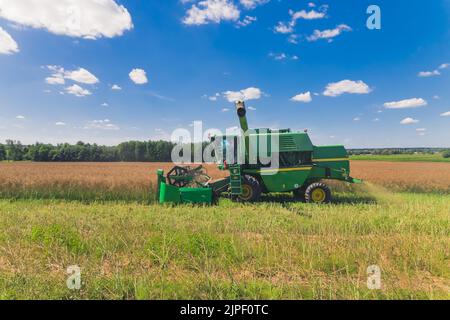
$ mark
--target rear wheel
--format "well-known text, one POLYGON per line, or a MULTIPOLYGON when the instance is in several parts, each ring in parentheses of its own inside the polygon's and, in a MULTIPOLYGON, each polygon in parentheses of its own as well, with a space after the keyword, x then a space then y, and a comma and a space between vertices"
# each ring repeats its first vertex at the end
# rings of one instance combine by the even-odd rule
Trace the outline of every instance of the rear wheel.
POLYGON ((255 178, 247 175, 243 177, 242 186, 242 193, 238 198, 239 201, 246 202, 255 202, 260 200, 262 191, 261 188, 259 181, 255 178))
POLYGON ((320 182, 316 183, 314 183, 309 186, 306 190, 305 194, 305 198, 306 202, 310 203, 323 204, 330 203, 332 199, 331 191, 329 187, 325 184, 320 182))

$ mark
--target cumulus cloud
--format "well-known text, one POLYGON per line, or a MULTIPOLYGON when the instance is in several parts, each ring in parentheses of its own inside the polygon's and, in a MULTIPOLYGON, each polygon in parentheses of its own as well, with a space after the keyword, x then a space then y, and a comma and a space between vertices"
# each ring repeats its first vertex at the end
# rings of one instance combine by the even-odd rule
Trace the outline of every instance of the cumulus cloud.
POLYGON ((92 73, 87 70, 83 68, 79 68, 78 70, 65 72, 64 77, 67 79, 73 80, 73 81, 85 84, 95 84, 99 82, 98 78, 92 74, 92 73))
POLYGON ((316 41, 322 39, 326 39, 330 41, 334 38, 340 35, 344 32, 348 32, 352 31, 352 28, 347 25, 343 24, 340 25, 333 29, 329 29, 321 31, 319 30, 315 30, 311 36, 307 37, 307 40, 313 42, 311 41, 316 41))
POLYGON ((400 124, 405 125, 407 125, 416 124, 420 122, 419 120, 411 118, 412 117, 408 117, 404 119, 400 122, 400 124))
POLYGON ((0 0, 0 17, 22 26, 40 29, 45 29, 54 34, 63 35, 88 39, 95 39, 103 37, 111 38, 117 36, 121 36, 124 32, 133 28, 132 19, 127 9, 122 5, 117 4, 115 0, 60 0, 56 1, 52 0, 22 0, 18 1, 4 0, 0 0))
POLYGON ((24 120, 26 118, 22 115, 18 115, 17 117, 16 115, 16 119, 20 120, 24 120))
POLYGON ((343 81, 328 84, 325 91, 324 90, 323 95, 331 97, 336 97, 346 93, 351 94, 369 94, 372 90, 367 84, 362 81, 342 80, 343 81))
POLYGON ((118 91, 122 90, 122 89, 119 85, 115 84, 111 86, 111 90, 118 91))
POLYGON ((228 91, 223 93, 224 96, 228 101, 233 103, 237 101, 241 101, 256 100, 260 99, 262 95, 262 91, 258 88, 252 87, 246 89, 238 91, 228 91))
POLYGON ((416 108, 425 106, 429 105, 427 101, 421 98, 413 98, 411 99, 407 99, 399 101, 388 102, 384 103, 384 107, 387 109, 399 109, 412 108, 416 108))
POLYGON ((440 65, 439 68, 440 69, 446 69, 450 67, 450 63, 444 63, 440 65))
POLYGON ((294 27, 290 25, 283 22, 279 22, 274 28, 274 32, 277 33, 286 34, 294 32, 294 27))
POLYGON ((182 22, 187 25, 203 25, 211 23, 219 23, 223 21, 235 21, 239 20, 240 16, 240 10, 236 7, 234 3, 228 0, 203 0, 197 4, 193 4, 191 8, 187 12, 185 17, 182 22))
POLYGON ((130 79, 136 84, 141 85, 148 83, 148 79, 146 73, 146 71, 142 69, 133 69, 129 74, 130 79))
POLYGON ((321 19, 326 17, 326 6, 325 10, 320 12, 313 10, 308 11, 304 10, 298 11, 289 10, 289 14, 291 18, 289 22, 279 22, 274 28, 274 33, 283 33, 281 34, 293 33, 297 24, 297 21, 301 19, 308 20, 321 19))
POLYGON ((295 21, 301 19, 309 20, 320 19, 324 18, 326 15, 326 13, 324 12, 320 12, 313 10, 306 12, 308 11, 303 10, 296 12, 295 12, 291 10, 290 13, 292 17, 292 20, 295 21))
POLYGON ((312 101, 312 99, 311 92, 307 91, 309 92, 299 94, 291 98, 291 101, 297 102, 308 103, 312 101))
MULTIPOLYGON (((19 52, 19 47, 15 40, 12 38, 10 34, 6 32, 3 28, 0 27, 0 54, 9 54, 7 55, 13 54, 19 52)), ((0 9, 0 13, 1 15, 1 11, 0 9)))
POLYGON ((68 125, 64 122, 57 122, 56 121, 55 126, 65 126, 68 125))
POLYGON ((63 67, 57 66, 47 66, 47 69, 52 72, 51 76, 45 79, 46 83, 53 85, 64 85, 66 79, 76 82, 84 84, 97 84, 99 81, 99 79, 89 71, 83 68, 80 68, 76 70, 71 71, 71 70, 66 71, 63 67))
POLYGON ((443 117, 450 117, 450 111, 446 112, 445 112, 440 115, 443 117))
POLYGON ((83 97, 88 96, 92 94, 89 90, 83 88, 76 84, 75 84, 64 89, 69 94, 74 95, 77 97, 83 97))

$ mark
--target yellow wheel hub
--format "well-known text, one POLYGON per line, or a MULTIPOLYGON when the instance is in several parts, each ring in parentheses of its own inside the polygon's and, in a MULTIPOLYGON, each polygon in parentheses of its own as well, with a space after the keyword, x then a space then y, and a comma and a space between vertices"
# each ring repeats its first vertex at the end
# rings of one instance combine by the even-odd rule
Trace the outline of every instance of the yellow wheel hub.
POLYGON ((251 199, 253 195, 253 189, 248 185, 242 185, 242 192, 241 199, 246 200, 251 199))
POLYGON ((326 192, 322 189, 318 188, 314 190, 313 191, 311 195, 311 199, 312 197, 313 202, 318 203, 324 202, 326 199, 326 192))

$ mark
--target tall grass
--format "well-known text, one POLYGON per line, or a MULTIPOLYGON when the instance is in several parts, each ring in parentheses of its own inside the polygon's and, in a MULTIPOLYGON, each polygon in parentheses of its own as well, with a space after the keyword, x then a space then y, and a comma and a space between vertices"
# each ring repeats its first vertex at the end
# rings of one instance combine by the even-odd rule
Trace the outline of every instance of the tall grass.
POLYGON ((347 195, 339 195, 337 205, 317 206, 291 202, 278 202, 243 205, 224 200, 217 207, 164 206, 117 203, 100 203, 87 205, 75 202, 35 201, 0 201, 0 298, 7 299, 219 299, 383 299, 450 299, 450 196, 398 194, 392 199, 391 194, 379 189, 371 196, 372 200, 353 203, 345 202, 347 195), (66 267, 78 264, 82 269, 83 285, 81 291, 72 291, 66 288, 66 267), (369 290, 366 285, 368 265, 378 264, 382 270, 382 290, 369 290))

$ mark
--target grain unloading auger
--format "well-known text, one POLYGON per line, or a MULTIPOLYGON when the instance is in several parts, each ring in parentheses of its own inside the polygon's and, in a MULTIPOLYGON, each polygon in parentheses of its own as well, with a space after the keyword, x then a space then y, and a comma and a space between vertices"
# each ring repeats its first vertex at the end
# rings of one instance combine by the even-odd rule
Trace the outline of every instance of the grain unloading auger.
POLYGON ((202 166, 195 168, 177 166, 170 170, 166 177, 163 170, 158 170, 158 195, 160 203, 200 203, 213 204, 221 195, 227 195, 233 200, 245 202, 254 202, 259 200, 262 194, 293 192, 296 197, 311 203, 330 203, 332 198, 330 189, 322 180, 338 180, 350 183, 361 183, 361 180, 350 177, 350 164, 347 152, 344 146, 314 146, 311 141, 307 132, 293 132, 289 129, 281 130, 257 129, 249 131, 244 102, 236 102, 236 108, 242 131, 246 133, 245 138, 239 140, 239 136, 233 136, 213 137, 211 141, 217 143, 222 150, 222 156, 217 159, 219 169, 229 171, 229 177, 214 181, 205 172, 202 166), (250 155, 261 155, 261 143, 249 143, 262 140, 268 142, 263 153, 270 155, 276 155, 278 162, 277 168, 272 168, 258 157, 254 158, 250 155), (245 161, 241 164, 236 161, 243 153, 245 161), (277 150, 273 147, 270 141, 277 141, 277 150), (244 146, 242 153, 238 141, 242 141, 244 146))

